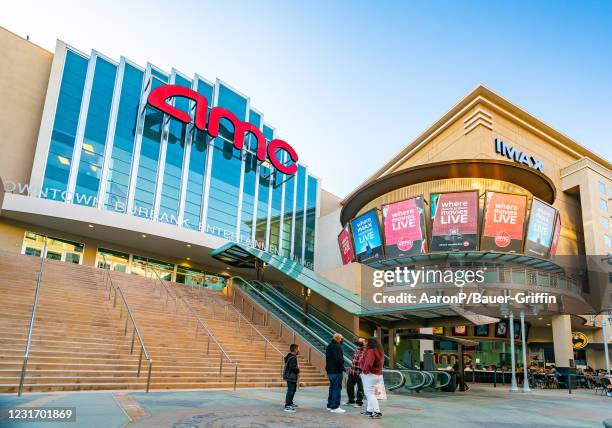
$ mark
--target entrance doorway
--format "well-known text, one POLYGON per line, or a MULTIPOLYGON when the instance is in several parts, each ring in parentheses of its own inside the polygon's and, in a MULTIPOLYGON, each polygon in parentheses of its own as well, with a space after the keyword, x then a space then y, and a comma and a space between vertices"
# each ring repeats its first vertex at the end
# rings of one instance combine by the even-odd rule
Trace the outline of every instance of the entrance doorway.
POLYGON ((82 264, 84 244, 65 240, 28 231, 26 231, 22 247, 22 254, 40 257, 77 264, 82 264))

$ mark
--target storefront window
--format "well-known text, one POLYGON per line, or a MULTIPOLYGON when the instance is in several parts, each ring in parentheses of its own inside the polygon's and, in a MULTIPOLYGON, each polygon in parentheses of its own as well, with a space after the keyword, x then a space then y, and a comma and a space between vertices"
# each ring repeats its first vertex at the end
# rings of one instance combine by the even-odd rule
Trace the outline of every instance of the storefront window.
POLYGON ((203 287, 215 290, 222 290, 225 286, 225 278, 219 275, 194 269, 181 266, 177 266, 176 282, 191 286, 203 287))
POLYGON ((113 250, 102 248, 98 248, 96 260, 96 267, 106 269, 108 268, 113 271, 126 272, 129 265, 129 254, 120 252, 113 250))
POLYGON ((43 235, 27 231, 25 235, 22 248, 22 253, 28 255, 40 257, 45 257, 49 259, 64 261, 69 263, 80 264, 82 261, 84 246, 83 244, 43 235))
POLYGON ((137 275, 148 277, 156 277, 154 273, 149 269, 154 269, 162 280, 168 281, 172 281, 174 270, 174 264, 134 255, 131 266, 131 273, 137 275))

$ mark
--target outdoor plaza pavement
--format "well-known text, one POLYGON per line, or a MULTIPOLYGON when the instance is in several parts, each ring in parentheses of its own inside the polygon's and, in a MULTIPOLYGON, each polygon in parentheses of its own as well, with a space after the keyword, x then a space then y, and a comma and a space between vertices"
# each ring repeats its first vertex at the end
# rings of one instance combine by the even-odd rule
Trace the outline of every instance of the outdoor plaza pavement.
MULTIPOLYGON (((224 427, 407 427, 558 427, 603 427, 602 420, 612 418, 612 398, 603 397, 591 390, 574 390, 571 395, 565 390, 539 390, 529 393, 510 393, 507 385, 500 385, 496 388, 483 384, 475 384, 465 393, 424 392, 418 393, 389 393, 389 400, 381 401, 384 418, 374 421, 359 415, 360 409, 344 406, 347 414, 332 414, 325 410, 327 389, 322 387, 299 389, 295 401, 301 407, 293 414, 283 412, 284 388, 261 389, 188 391, 110 392, 31 393, 21 396, 0 394, 0 407, 23 406, 53 407, 58 406, 76 406, 77 422, 54 423, 50 422, 28 423, 0 422, 0 426, 10 428, 17 427, 40 428, 65 427, 109 428, 126 426, 132 428, 174 427, 178 428, 197 427, 219 428, 224 427)), ((343 402, 347 398, 343 391, 343 402)))

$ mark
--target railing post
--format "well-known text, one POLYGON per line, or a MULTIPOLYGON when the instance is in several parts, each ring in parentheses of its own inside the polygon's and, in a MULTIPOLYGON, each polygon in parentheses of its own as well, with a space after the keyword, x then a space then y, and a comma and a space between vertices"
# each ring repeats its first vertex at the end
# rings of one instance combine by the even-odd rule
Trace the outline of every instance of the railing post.
POLYGON ((141 350, 139 358, 138 368, 137 373, 137 377, 141 376, 140 375, 142 362, 143 350, 141 345, 141 350))
POLYGON ((239 364, 235 363, 234 378, 234 392, 236 389, 237 385, 237 381, 238 365, 239 364))
POLYGON ((221 351, 220 360, 220 369, 219 374, 222 375, 223 359, 223 354, 221 351))
POLYGON ((146 391, 148 394, 150 387, 151 374, 152 368, 152 361, 149 361, 149 365, 147 381, 146 391))
POLYGON ((134 345, 135 335, 135 328, 133 328, 133 332, 131 342, 131 348, 130 355, 133 354, 134 345))
POLYGON ((209 355, 210 345, 210 334, 208 334, 207 347, 207 355, 209 355))

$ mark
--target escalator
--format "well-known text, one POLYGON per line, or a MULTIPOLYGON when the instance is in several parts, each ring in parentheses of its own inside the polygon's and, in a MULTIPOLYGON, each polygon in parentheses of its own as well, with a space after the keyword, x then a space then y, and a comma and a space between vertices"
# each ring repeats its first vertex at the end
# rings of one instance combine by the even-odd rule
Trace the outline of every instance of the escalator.
MULTIPOLYGON (((264 307, 276 314, 275 308, 281 310, 277 312, 285 312, 285 322, 288 315, 300 324, 301 330, 307 329, 311 331, 311 336, 316 336, 322 345, 316 347, 324 352, 326 346, 331 340, 332 335, 337 332, 343 335, 345 339, 342 344, 344 354, 349 366, 356 348, 354 341, 359 338, 354 333, 311 305, 310 304, 307 315, 303 311, 301 298, 285 289, 266 282, 254 280, 248 282, 241 279, 244 285, 242 289, 264 307)), ((445 371, 426 371, 410 369, 397 362, 396 367, 404 377, 404 388, 411 391, 419 391, 427 388, 438 389, 443 388, 451 382, 451 376, 445 371)), ((389 366, 389 356, 385 354, 385 366, 389 366)))
MULTIPOLYGON (((269 290, 269 285, 262 283, 255 284, 239 277, 232 277, 233 285, 241 290, 257 303, 271 313, 317 351, 324 356, 326 348, 330 341, 333 334, 329 328, 315 318, 305 315, 297 305, 288 305, 281 303, 279 295, 274 298, 260 289, 269 290)), ((383 369, 383 375, 387 387, 390 391, 404 387, 405 377, 399 370, 383 369)), ((345 366, 350 367, 355 346, 346 339, 342 345, 344 353, 345 366)))

